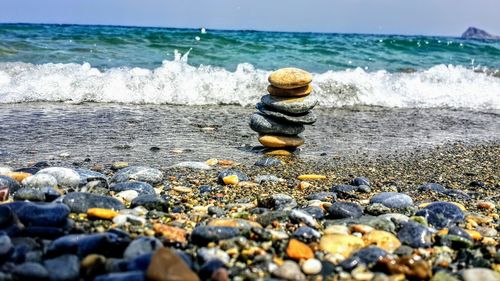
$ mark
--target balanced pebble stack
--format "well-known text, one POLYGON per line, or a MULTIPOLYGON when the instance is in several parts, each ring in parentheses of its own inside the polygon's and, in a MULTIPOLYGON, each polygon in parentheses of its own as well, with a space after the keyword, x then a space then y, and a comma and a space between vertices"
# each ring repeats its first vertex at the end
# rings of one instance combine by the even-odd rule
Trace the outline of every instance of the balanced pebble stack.
POLYGON ((259 133, 259 142, 264 146, 270 149, 266 154, 277 155, 290 155, 296 148, 304 143, 304 139, 299 134, 305 130, 304 125, 308 125, 313 124, 316 120, 316 116, 311 110, 317 104, 317 100, 311 95, 312 87, 310 84, 312 80, 312 75, 306 71, 296 68, 282 68, 270 74, 268 80, 270 84, 267 89, 269 93, 261 98, 261 102, 257 103, 256 108, 260 111, 251 115, 250 124, 251 129, 259 133))

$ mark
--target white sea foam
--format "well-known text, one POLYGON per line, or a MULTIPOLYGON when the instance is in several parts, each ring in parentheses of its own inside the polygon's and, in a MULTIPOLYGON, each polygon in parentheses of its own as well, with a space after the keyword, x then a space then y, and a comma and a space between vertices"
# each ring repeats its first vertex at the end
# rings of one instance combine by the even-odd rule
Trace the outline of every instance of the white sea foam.
MULTIPOLYGON (((219 67, 209 66, 194 67, 187 63, 187 55, 182 56, 176 52, 176 59, 172 61, 164 61, 162 65, 156 69, 130 68, 124 67, 100 70, 88 64, 45 64, 37 65, 19 62, 7 63, 0 63, 0 103, 46 102, 65 102, 74 103, 89 102, 147 104, 177 104, 184 105, 233 104, 247 106, 255 104, 266 91, 268 71, 260 70, 247 63, 240 64, 234 72, 219 67)), ((413 73, 390 73, 385 71, 367 72, 360 68, 342 71, 330 71, 314 75, 315 94, 318 98, 322 107, 336 107, 348 105, 370 105, 392 107, 445 107, 477 109, 500 109, 500 79, 459 66, 438 65, 426 70, 413 73)))

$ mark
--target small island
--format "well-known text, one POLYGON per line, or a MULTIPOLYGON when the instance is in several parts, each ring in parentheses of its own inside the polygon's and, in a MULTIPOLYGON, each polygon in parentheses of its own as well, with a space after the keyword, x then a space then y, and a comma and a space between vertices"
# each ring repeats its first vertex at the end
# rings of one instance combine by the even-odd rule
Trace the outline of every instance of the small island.
POLYGON ((493 35, 481 29, 474 27, 470 27, 462 34, 461 38, 466 39, 472 39, 491 40, 500 40, 500 36, 493 35))

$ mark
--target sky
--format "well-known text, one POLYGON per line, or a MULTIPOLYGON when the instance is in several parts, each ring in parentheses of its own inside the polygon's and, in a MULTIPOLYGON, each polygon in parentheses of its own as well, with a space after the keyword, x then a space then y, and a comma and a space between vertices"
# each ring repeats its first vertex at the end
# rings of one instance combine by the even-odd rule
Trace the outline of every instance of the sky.
POLYGON ((217 29, 239 29, 281 31, 359 33, 425 35, 445 35, 458 36, 470 26, 480 27, 490 33, 500 35, 500 0, 282 0, 67 0, 1 0, 0 22, 92 24, 146 26, 179 27, 217 29))

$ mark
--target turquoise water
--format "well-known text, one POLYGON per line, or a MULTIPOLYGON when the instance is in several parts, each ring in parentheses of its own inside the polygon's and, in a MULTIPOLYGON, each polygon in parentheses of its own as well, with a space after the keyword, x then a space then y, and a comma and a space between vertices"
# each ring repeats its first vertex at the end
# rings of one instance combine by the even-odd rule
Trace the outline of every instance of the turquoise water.
POLYGON ((313 72, 315 92, 321 107, 333 107, 357 105, 409 108, 445 107, 479 109, 500 109, 500 42, 469 40, 445 37, 342 34, 258 32, 254 31, 233 31, 157 28, 65 25, 0 24, 0 103, 42 102, 85 102, 147 104, 179 104, 184 105, 229 104, 248 106, 255 104, 265 92, 269 70, 292 65, 313 72))
POLYGON ((492 69, 500 69, 500 42, 487 42, 447 37, 340 34, 293 33, 243 31, 228 31, 208 30, 204 35, 199 30, 189 29, 65 25, 27 25, 5 24, 0 26, 0 62, 13 62, 18 61, 38 64, 47 63, 89 63, 93 66, 102 69, 124 66, 154 69, 167 59, 173 59, 174 50, 184 53, 191 49, 189 56, 190 64, 218 66, 234 72, 239 63, 249 63, 260 69, 270 70, 289 65, 294 65, 315 72, 361 67, 370 71, 380 70, 397 71, 412 69, 421 70, 440 64, 485 67, 492 69))

